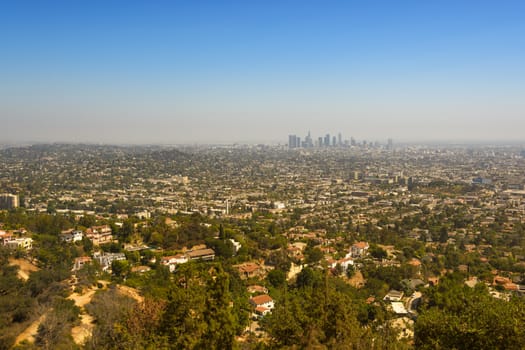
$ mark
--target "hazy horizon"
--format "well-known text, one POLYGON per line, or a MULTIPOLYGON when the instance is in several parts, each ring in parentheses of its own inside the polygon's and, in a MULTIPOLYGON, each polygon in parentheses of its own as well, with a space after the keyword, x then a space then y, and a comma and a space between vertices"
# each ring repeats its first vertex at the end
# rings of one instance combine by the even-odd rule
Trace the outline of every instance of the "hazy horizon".
POLYGON ((306 135, 309 129, 313 137, 342 134, 342 138, 384 142, 390 137, 396 142, 459 142, 464 143, 523 142, 525 125, 525 22, 522 18, 525 3, 517 1, 462 3, 444 1, 434 4, 411 1, 371 5, 351 1, 305 2, 206 2, 200 3, 97 1, 85 3, 67 1, 29 2, 0 3, 0 28, 4 34, 0 59, 0 144, 28 142, 35 143, 175 144, 287 143, 288 134, 306 135))

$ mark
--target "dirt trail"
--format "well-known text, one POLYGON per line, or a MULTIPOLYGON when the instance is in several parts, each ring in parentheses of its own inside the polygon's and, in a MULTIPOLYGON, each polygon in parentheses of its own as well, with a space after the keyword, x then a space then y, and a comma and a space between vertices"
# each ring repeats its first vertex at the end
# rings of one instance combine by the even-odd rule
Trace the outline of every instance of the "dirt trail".
POLYGON ((93 323, 94 319, 92 316, 86 313, 82 313, 80 316, 81 320, 80 321, 80 325, 76 326, 72 328, 72 337, 75 343, 79 345, 84 345, 86 341, 91 335, 93 331, 94 325, 93 323))
POLYGON ((9 264, 14 266, 18 266, 19 267, 18 274, 19 278, 24 279, 22 280, 27 281, 29 278, 30 273, 36 271, 40 270, 39 268, 31 263, 25 259, 21 259, 9 258, 9 264))
MULTIPOLYGON (((76 306, 80 307, 80 325, 76 326, 72 328, 72 335, 73 339, 76 344, 81 345, 85 344, 86 340, 91 336, 94 325, 93 322, 94 318, 86 312, 85 305, 90 303, 98 288, 92 287, 86 292, 82 294, 74 293, 70 295, 67 299, 73 300, 76 306)), ((98 283, 102 284, 105 289, 109 282, 100 280, 99 279, 98 283)))
POLYGON ((35 321, 27 328, 21 333, 18 336, 15 341, 15 345, 17 345, 26 340, 31 343, 33 343, 37 334, 38 330, 38 326, 43 322, 47 314, 47 312, 46 312, 35 321))
MULTIPOLYGON (((72 336, 76 344, 80 345, 84 345, 87 339, 91 336, 94 326, 94 317, 88 314, 85 309, 84 306, 91 302, 91 301, 97 289, 92 289, 81 295, 74 293, 68 298, 74 301, 77 306, 81 308, 80 325, 73 327, 72 332, 72 336)), ((118 292, 131 297, 140 303, 143 302, 143 298, 136 289, 121 285, 117 285, 118 292)), ((109 283, 108 281, 97 281, 101 283, 105 289, 109 283)))
MULTIPOLYGON (((80 324, 72 328, 72 336, 75 343, 79 345, 84 345, 87 339, 91 336, 94 325, 94 318, 86 312, 85 305, 89 304, 98 289, 97 287, 92 287, 82 294, 74 293, 70 295, 67 299, 74 301, 75 305, 80 308, 80 324)), ((49 310, 47 310, 39 319, 34 322, 19 335, 15 342, 15 346, 25 340, 31 343, 33 343, 38 330, 38 326, 43 322, 49 310)), ((142 303, 144 299, 136 289, 127 286, 117 285, 118 291, 123 294, 129 296, 137 301, 137 302, 142 303)), ((110 282, 106 281, 97 281, 103 285, 104 290, 110 282)))

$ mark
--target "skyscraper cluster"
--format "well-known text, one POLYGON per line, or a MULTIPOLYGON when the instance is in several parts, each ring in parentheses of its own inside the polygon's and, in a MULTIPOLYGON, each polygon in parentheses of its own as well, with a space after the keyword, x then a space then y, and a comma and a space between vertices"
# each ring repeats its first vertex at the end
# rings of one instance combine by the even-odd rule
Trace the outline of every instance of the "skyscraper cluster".
POLYGON ((352 137, 348 140, 344 140, 342 134, 339 132, 337 136, 333 136, 328 133, 323 136, 319 136, 318 138, 314 140, 311 135, 310 130, 307 135, 303 139, 295 134, 289 134, 288 145, 288 149, 305 148, 311 148, 316 147, 320 148, 327 147, 357 147, 355 146, 364 147, 386 147, 386 149, 391 150, 393 149, 393 143, 392 139, 388 139, 387 144, 382 146, 377 142, 368 142, 365 140, 359 143, 352 137))
POLYGON ((324 147, 329 147, 342 146, 344 145, 341 133, 338 134, 338 137, 327 134, 323 137, 319 137, 315 142, 311 135, 310 130, 303 140, 298 136, 294 134, 289 135, 288 147, 292 149, 295 148, 301 148, 324 147))

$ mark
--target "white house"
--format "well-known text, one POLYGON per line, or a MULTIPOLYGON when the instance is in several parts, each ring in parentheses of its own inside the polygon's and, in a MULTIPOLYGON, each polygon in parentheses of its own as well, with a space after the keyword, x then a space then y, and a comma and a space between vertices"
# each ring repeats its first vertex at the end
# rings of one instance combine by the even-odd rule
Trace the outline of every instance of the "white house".
POLYGON ((366 256, 367 253, 369 248, 369 244, 367 242, 361 241, 363 242, 358 242, 353 244, 351 248, 351 256, 354 257, 362 257, 366 256))
POLYGON ((263 294, 250 298, 250 302, 253 306, 258 307, 264 307, 270 309, 270 310, 274 308, 274 302, 272 298, 268 295, 267 294, 263 294))
POLYGON ((349 266, 353 266, 354 264, 354 260, 351 258, 344 258, 337 261, 337 263, 341 265, 341 266, 345 272, 348 270, 349 266))
POLYGON ((64 231, 60 234, 60 238, 63 242, 72 243, 76 242, 77 241, 81 241, 83 237, 83 232, 79 230, 75 230, 71 229, 71 230, 64 231))
POLYGON ((186 255, 182 254, 178 254, 173 256, 168 256, 162 257, 161 262, 164 266, 168 266, 170 272, 171 272, 175 271, 176 267, 178 264, 182 264, 188 262, 188 258, 186 255))
POLYGON ((237 253, 242 246, 240 242, 237 242, 237 241, 233 239, 229 239, 232 244, 233 244, 235 252, 237 253))
POLYGON ((93 254, 93 258, 97 260, 100 264, 102 268, 103 272, 104 271, 108 270, 111 266, 112 261, 122 260, 126 260, 125 254, 123 253, 103 253, 97 252, 93 254))

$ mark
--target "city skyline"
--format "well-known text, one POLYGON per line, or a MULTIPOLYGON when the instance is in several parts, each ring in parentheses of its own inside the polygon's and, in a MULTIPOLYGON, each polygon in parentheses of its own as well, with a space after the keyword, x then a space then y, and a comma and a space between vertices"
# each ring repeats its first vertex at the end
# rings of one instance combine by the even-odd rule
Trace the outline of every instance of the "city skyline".
POLYGON ((29 1, 0 3, 0 28, 4 34, 0 62, 0 144, 27 142, 73 142, 119 144, 248 143, 287 143, 287 135, 309 129, 327 133, 337 130, 356 139, 385 142, 389 137, 399 142, 458 142, 525 141, 521 131, 525 126, 525 66, 525 24, 521 18, 525 4, 518 1, 462 3, 447 1, 432 3, 409 1, 371 5, 354 2, 331 1, 323 4, 311 2, 206 2, 198 4, 161 1, 155 3, 110 1, 89 3, 58 1, 42 3, 29 1))

